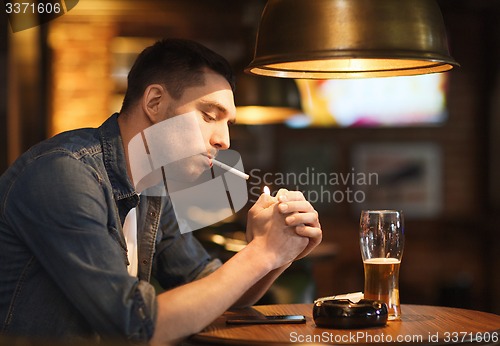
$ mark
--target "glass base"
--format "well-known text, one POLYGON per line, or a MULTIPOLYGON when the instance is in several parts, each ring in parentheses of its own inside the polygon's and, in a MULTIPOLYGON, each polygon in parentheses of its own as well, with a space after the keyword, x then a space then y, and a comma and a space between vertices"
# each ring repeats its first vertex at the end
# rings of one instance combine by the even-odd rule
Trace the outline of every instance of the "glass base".
POLYGON ((401 320, 401 315, 389 315, 388 317, 388 321, 397 321, 401 320))

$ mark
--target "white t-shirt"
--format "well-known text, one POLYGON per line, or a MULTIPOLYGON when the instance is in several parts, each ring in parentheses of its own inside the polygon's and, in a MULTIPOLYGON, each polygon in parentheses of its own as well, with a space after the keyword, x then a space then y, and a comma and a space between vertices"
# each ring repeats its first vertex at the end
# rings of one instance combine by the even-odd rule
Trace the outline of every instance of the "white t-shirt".
POLYGON ((128 252, 127 253, 129 263, 128 269, 128 273, 132 276, 137 276, 138 270, 138 256, 137 233, 137 215, 136 208, 132 208, 127 215, 125 219, 123 227, 123 231, 126 242, 128 252))

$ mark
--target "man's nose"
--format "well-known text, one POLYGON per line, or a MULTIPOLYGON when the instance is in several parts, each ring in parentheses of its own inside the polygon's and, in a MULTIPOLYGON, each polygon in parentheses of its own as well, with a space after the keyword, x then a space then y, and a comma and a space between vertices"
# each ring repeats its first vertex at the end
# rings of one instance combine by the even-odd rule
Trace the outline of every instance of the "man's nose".
POLYGON ((217 128, 214 132, 211 137, 211 142, 210 144, 214 147, 220 150, 224 150, 229 148, 230 144, 230 140, 229 129, 227 125, 222 125, 217 127, 217 128))

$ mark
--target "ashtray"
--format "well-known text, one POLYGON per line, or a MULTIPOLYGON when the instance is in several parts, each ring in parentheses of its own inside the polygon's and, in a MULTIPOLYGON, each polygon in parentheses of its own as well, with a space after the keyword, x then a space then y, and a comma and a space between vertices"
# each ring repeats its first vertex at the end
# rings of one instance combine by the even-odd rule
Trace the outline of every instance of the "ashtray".
POLYGON ((318 327, 345 329, 374 327, 386 325, 388 317, 388 309, 386 303, 376 300, 361 299, 357 302, 353 302, 348 299, 328 299, 326 300, 319 300, 314 303, 313 310, 313 319, 318 327))

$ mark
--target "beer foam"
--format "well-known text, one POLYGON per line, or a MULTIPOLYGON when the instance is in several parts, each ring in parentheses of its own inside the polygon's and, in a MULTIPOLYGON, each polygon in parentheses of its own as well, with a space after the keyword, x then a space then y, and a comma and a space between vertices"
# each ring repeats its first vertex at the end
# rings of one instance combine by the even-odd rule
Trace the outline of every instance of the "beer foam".
POLYGON ((373 258, 363 261, 364 263, 373 264, 397 264, 401 262, 401 261, 395 258, 373 258))

